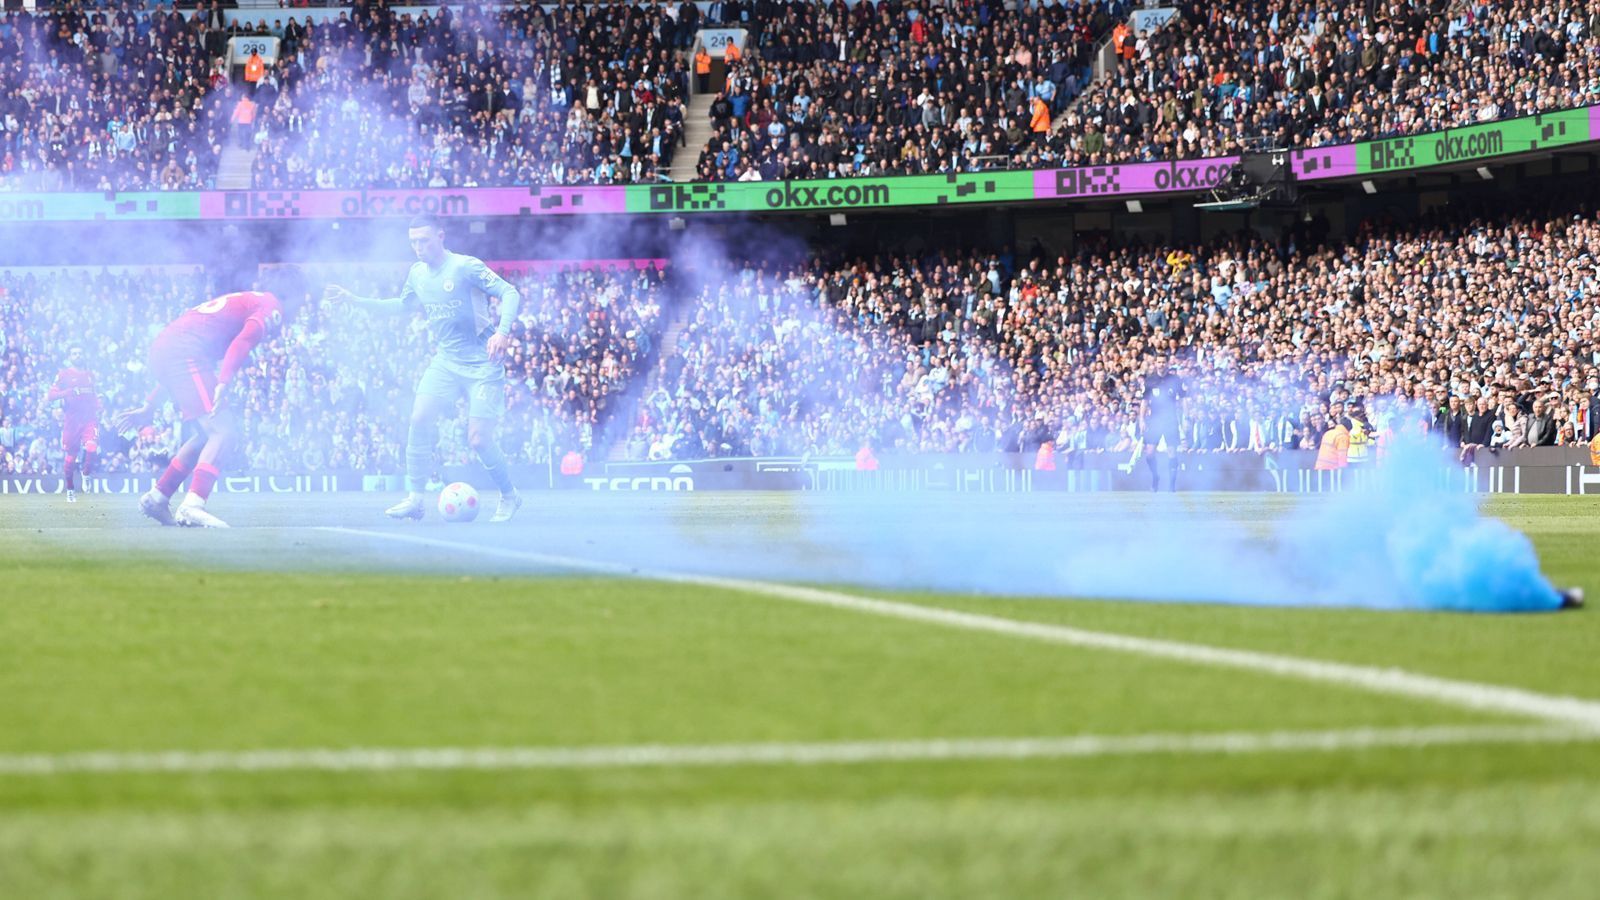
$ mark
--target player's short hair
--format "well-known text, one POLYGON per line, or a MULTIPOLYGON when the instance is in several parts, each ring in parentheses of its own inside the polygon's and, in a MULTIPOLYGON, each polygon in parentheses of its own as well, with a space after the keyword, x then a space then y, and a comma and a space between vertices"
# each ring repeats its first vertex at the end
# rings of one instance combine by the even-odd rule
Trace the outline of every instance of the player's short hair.
POLYGON ((423 228, 432 228, 442 232, 444 227, 442 219, 436 215, 430 214, 420 214, 413 217, 408 225, 408 229, 423 228))
POLYGON ((259 279, 260 289, 275 296, 285 306, 286 311, 295 309, 305 298, 309 291, 309 284, 304 272, 300 267, 292 265, 279 265, 266 269, 259 279))

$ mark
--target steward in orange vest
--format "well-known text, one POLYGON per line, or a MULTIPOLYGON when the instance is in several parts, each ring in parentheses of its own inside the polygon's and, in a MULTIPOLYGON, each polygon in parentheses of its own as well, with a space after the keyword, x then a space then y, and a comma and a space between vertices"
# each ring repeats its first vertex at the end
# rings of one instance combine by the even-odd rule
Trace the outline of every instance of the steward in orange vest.
POLYGON ((1332 471, 1345 468, 1348 464, 1348 454, 1350 446, 1350 433, 1336 417, 1331 426, 1322 436, 1315 467, 1316 470, 1332 471))
POLYGON ((577 450, 570 450, 563 457, 560 466, 561 475, 570 476, 582 475, 584 466, 584 461, 582 456, 577 450))
POLYGON ((855 455, 855 466, 857 471, 878 471, 879 463, 872 450, 870 444, 864 444, 855 455))
POLYGON ((258 84, 265 75, 265 64, 258 51, 252 51, 245 65, 245 81, 252 85, 258 84))
POLYGON ((1052 441, 1045 441, 1040 446, 1037 452, 1034 467, 1035 471, 1056 471, 1056 466, 1054 445, 1052 441))
POLYGON ((1032 131, 1036 134, 1043 134, 1049 131, 1050 125, 1050 114, 1048 106, 1040 97, 1034 97, 1031 102, 1032 108, 1030 126, 1032 131))

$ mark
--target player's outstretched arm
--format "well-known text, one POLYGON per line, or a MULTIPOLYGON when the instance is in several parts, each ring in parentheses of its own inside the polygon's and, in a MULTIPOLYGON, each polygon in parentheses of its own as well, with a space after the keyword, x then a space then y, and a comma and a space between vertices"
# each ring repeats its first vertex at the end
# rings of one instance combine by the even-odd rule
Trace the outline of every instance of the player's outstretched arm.
POLYGON ((388 298, 372 298, 359 296, 339 285, 329 284, 324 289, 323 297, 324 301, 350 304, 370 311, 394 313, 399 313, 405 310, 405 301, 402 297, 388 298))

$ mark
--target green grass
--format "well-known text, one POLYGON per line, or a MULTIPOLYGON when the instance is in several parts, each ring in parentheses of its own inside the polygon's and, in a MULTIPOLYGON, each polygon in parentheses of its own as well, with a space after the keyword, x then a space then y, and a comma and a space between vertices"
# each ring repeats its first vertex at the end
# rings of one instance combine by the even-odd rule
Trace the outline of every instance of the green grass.
MULTIPOLYGON (((47 497, 0 499, 0 754, 366 747, 559 747, 1275 731, 1518 722, 1420 700, 823 609, 726 590, 567 574, 303 528, 314 523, 370 527, 376 498, 225 498, 238 523, 270 526, 209 533, 143 527, 122 498, 92 497, 70 510, 47 497)), ((0 775, 0 897, 1057 897, 1061 896, 1310 897, 1589 897, 1600 874, 1600 742, 1229 754, 1160 754, 1036 760, 543 770, 0 775)), ((855 592, 1091 629, 1365 664, 1600 699, 1596 615, 1478 616, 855 592)), ((400 532, 578 556, 616 554, 663 518, 690 519, 709 536, 729 529, 782 540, 792 497, 599 498, 567 495, 541 499, 516 530, 412 528, 400 532)), ((1489 508, 1529 534, 1556 582, 1600 590, 1600 504, 1581 498, 1518 498, 1489 508)), ((1186 515, 1269 518, 1286 510, 1280 499, 1217 497, 1188 500, 1186 515)))

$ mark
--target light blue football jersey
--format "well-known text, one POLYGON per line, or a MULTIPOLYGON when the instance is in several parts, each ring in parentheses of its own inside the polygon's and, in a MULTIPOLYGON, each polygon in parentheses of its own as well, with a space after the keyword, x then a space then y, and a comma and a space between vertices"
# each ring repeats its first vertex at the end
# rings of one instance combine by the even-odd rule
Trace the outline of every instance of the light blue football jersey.
POLYGON ((465 367, 476 367, 489 363, 486 342, 497 324, 491 317, 488 296, 504 299, 517 293, 515 288, 491 270, 478 258, 447 251, 443 261, 436 269, 419 260, 410 270, 401 293, 401 299, 408 309, 418 306, 425 312, 430 334, 436 345, 436 355, 439 360, 465 367))

